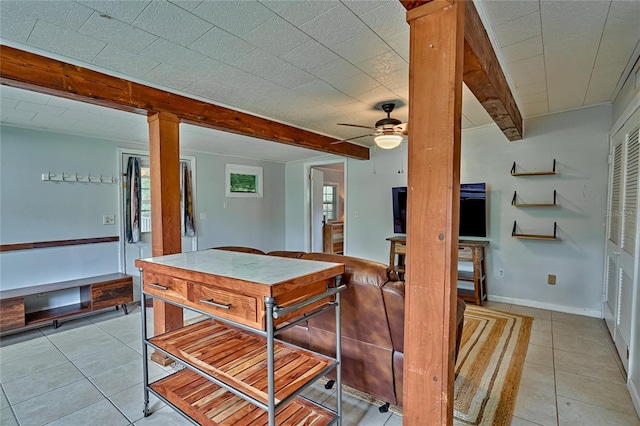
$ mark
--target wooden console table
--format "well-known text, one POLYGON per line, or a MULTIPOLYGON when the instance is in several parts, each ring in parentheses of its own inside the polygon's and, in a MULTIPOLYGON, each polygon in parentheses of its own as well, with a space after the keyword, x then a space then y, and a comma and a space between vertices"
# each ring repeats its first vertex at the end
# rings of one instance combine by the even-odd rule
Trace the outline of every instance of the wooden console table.
MULTIPOLYGON (((461 240, 459 243, 458 260, 472 262, 473 264, 473 271, 458 271, 458 280, 473 282, 474 286, 473 290, 458 288, 457 293, 459 298, 464 300, 473 302, 477 305, 482 306, 483 301, 487 299, 486 274, 485 259, 485 247, 490 243, 487 241, 467 241, 461 240)), ((386 238, 390 243, 390 253, 389 268, 394 270, 399 273, 402 279, 405 272, 406 255, 407 255, 405 235, 386 238)))
POLYGON ((194 310, 212 318, 148 339, 146 332, 146 310, 142 312, 144 416, 149 416, 148 405, 150 392, 196 424, 217 425, 259 424, 263 425, 290 424, 275 416, 283 413, 307 424, 342 424, 340 354, 340 292, 347 288, 339 282, 345 266, 341 264, 218 250, 199 251, 137 260, 135 265, 142 270, 143 282, 141 296, 143 306, 148 296, 194 310), (273 338, 281 332, 328 309, 336 309, 336 357, 328 357, 273 338), (334 369, 337 376, 336 411, 320 406, 298 396, 307 386, 334 369), (147 347, 157 350, 188 368, 149 384, 147 347))

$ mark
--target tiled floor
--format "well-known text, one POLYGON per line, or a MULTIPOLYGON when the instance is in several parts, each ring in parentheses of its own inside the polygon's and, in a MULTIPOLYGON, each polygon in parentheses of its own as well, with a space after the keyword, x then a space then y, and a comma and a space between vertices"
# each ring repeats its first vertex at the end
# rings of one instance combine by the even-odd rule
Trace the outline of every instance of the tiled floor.
MULTIPOLYGON (((188 421, 153 397, 150 405, 154 413, 145 419, 142 414, 142 393, 140 308, 131 306, 129 315, 125 316, 117 310, 63 323, 57 331, 49 327, 6 336, 0 339, 0 425, 114 425, 190 425, 188 421)), ((488 302, 488 307, 533 316, 535 320, 516 405, 513 425, 640 425, 628 393, 603 322, 595 319, 518 306, 488 302)), ((381 414, 376 407, 345 395, 343 399, 344 425, 383 426, 402 425, 402 418, 390 413, 381 414)), ((306 391, 307 396, 333 407, 334 393, 317 384, 306 391)), ((174 370, 150 364, 150 377, 155 380, 174 370)), ((187 319, 193 314, 185 310, 187 319)))

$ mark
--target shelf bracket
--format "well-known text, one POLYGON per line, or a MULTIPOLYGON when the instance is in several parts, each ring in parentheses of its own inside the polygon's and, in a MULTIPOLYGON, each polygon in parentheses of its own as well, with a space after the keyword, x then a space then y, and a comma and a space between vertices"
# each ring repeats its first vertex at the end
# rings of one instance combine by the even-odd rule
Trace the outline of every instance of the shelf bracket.
MULTIPOLYGON (((516 205, 517 191, 514 191, 513 197, 511 203, 512 205, 516 205)), ((513 170, 512 168, 512 172, 513 174, 513 170)), ((515 167, 515 162, 514 165, 515 167)))

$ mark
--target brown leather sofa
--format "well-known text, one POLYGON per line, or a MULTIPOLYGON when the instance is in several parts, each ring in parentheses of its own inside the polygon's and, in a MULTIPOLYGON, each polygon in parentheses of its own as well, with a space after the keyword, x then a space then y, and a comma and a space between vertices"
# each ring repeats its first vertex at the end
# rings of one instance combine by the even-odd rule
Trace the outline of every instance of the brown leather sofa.
MULTIPOLYGON (((404 306, 405 282, 398 279, 397 274, 384 264, 350 256, 292 251, 277 251, 266 253, 249 247, 225 246, 218 249, 320 261, 343 263, 346 267, 341 282, 348 287, 341 295, 342 353, 342 376, 343 384, 374 396, 392 404, 402 405, 403 356, 404 340, 404 306)), ((327 312, 310 319, 280 335, 283 340, 329 355, 335 355, 335 316, 333 312, 327 312)), ((457 354, 462 333, 465 304, 458 299, 457 316, 457 334, 454 360, 457 354)))

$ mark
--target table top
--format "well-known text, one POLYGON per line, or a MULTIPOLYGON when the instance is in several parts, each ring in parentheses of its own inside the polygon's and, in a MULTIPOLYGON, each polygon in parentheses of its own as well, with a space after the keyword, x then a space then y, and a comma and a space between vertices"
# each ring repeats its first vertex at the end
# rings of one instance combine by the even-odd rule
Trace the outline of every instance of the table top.
POLYGON ((135 265, 144 269, 145 263, 186 270, 271 286, 303 277, 329 271, 337 275, 341 274, 344 269, 343 264, 281 257, 221 250, 210 249, 199 251, 182 253, 137 260, 135 265))

